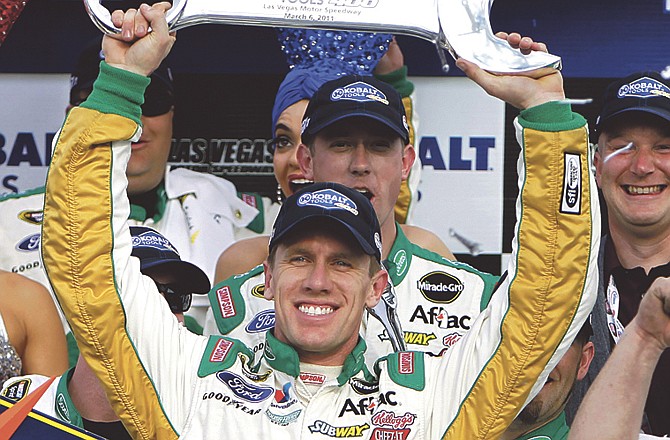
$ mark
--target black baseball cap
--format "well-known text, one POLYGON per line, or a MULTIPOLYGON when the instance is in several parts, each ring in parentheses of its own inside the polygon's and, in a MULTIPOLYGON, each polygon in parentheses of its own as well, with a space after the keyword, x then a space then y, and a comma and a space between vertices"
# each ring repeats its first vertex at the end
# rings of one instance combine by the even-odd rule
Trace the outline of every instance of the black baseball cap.
POLYGON ((311 142, 317 133, 332 124, 346 118, 358 116, 371 118, 378 121, 387 126, 399 135, 407 145, 409 141, 409 129, 401 96, 393 87, 371 76, 349 75, 324 83, 311 98, 302 121, 302 140, 306 143, 311 142))
POLYGON ((596 120, 595 130, 598 137, 602 132, 604 125, 613 117, 630 111, 644 112, 658 116, 670 122, 670 80, 664 78, 657 72, 649 71, 647 72, 639 72, 617 80, 609 84, 604 95, 602 111, 596 120))
MULTIPOLYGON (((293 194, 285 200, 274 223, 269 245, 270 251, 290 232, 307 220, 322 219, 328 219, 338 222, 348 229, 366 254, 375 256, 377 260, 381 262, 381 233, 377 217, 373 207, 370 202, 364 195, 357 191, 340 184, 331 182, 320 182, 308 186, 293 194)), ((331 227, 327 222, 323 222, 325 228, 331 227)))
MULTIPOLYGON (((101 47, 101 39, 97 38, 81 52, 70 78, 70 104, 74 106, 79 105, 82 101, 81 92, 88 96, 98 75, 100 62, 105 59, 101 47)), ((142 112, 143 116, 158 116, 166 113, 174 106, 174 89, 171 69, 164 62, 150 75, 151 81, 145 92, 142 112)))
POLYGON ((208 277, 200 268, 191 263, 181 260, 180 256, 176 249, 167 238, 153 229, 142 226, 130 226, 130 231, 132 238, 132 250, 131 255, 137 257, 140 261, 140 269, 143 273, 147 269, 158 268, 175 275, 176 281, 170 284, 177 286, 183 292, 203 294, 208 293, 211 287, 208 277))

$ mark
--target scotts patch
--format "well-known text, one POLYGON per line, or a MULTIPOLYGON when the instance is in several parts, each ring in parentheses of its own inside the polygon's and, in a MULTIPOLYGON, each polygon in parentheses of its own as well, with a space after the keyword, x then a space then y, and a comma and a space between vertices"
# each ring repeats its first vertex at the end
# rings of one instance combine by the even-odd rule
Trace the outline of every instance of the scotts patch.
POLYGON ((564 153, 564 168, 563 191, 560 212, 566 214, 580 214, 581 210, 581 181, 582 177, 581 162, 581 156, 577 154, 564 153))
POLYGON ((358 215, 357 205, 349 198, 341 193, 332 189, 324 189, 312 192, 307 192, 301 195, 296 204, 301 207, 306 206, 310 206, 319 207, 325 209, 341 209, 349 211, 354 215, 358 215))
POLYGON ((43 217, 43 211, 23 211, 19 213, 18 218, 29 223, 38 225, 42 223, 43 217))
POLYGON ((377 393, 379 390, 379 384, 374 382, 369 382, 356 378, 352 378, 350 381, 350 385, 353 390, 357 393, 361 395, 367 395, 377 393))
POLYGON ((12 383, 5 388, 2 392, 2 396, 15 401, 19 401, 28 394, 28 391, 32 382, 31 379, 21 379, 17 381, 12 383))
POLYGON ((464 286, 458 278, 444 272, 435 271, 424 275, 417 283, 417 287, 421 292, 425 298, 432 302, 441 303, 451 303, 457 298, 463 290, 464 286))
POLYGON ((58 393, 56 397, 56 410, 60 418, 68 422, 68 423, 72 423, 69 412, 68 406, 65 397, 63 393, 58 393))
POLYGON ((166 238, 157 233, 153 231, 147 231, 132 237, 131 236, 133 248, 143 247, 147 247, 156 249, 162 251, 166 249, 175 253, 179 256, 179 253, 166 238))
POLYGON ((396 265, 396 275, 399 277, 403 275, 407 270, 409 268, 407 254, 405 250, 401 250, 396 252, 391 261, 396 265))
POLYGON ((269 387, 265 387, 249 383, 245 381, 239 376, 234 373, 227 371, 217 372, 216 376, 219 380, 229 387, 232 392, 238 397, 249 402, 260 402, 266 400, 274 394, 274 389, 269 387))
POLYGON ((274 327, 275 323, 275 311, 271 309, 260 312, 254 316, 247 326, 245 328, 248 333, 257 333, 266 331, 274 327))
POLYGON ((620 87, 617 93, 618 98, 632 97, 643 98, 647 98, 663 96, 670 99, 670 88, 661 82, 655 79, 647 77, 643 77, 620 87))
POLYGON ((233 342, 225 339, 220 339, 216 344, 211 353, 209 358, 210 362, 222 362, 226 357, 228 353, 234 344, 233 342))
POLYGON ((374 101, 379 102, 385 105, 389 105, 389 102, 385 94, 375 87, 362 81, 360 81, 335 89, 331 94, 331 101, 347 100, 359 102, 369 102, 374 101))
POLYGON ((19 242, 16 246, 17 250, 25 252, 31 252, 39 250, 40 240, 40 234, 36 233, 26 237, 19 242))
POLYGON ((252 296, 259 298, 264 299, 264 292, 265 288, 264 284, 258 284, 251 289, 251 292, 252 296))

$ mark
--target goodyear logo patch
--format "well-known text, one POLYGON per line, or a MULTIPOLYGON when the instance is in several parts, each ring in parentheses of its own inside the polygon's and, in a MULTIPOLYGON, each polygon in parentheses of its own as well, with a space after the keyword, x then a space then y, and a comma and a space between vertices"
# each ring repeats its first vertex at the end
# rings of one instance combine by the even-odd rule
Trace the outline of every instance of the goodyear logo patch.
POLYGON ((177 251, 167 239, 153 231, 147 231, 132 237, 132 244, 133 248, 146 247, 156 249, 162 251, 168 250, 175 253, 179 255, 177 251))
POLYGON ((670 88, 661 82, 655 79, 647 77, 643 77, 622 86, 621 86, 616 95, 620 98, 628 97, 649 98, 663 96, 670 99, 670 88))
POLYGON ((357 205, 349 198, 341 193, 332 189, 324 189, 305 193, 300 196, 296 204, 301 207, 310 206, 318 207, 326 209, 342 209, 348 211, 354 215, 358 215, 357 205))
POLYGON ((359 102, 369 102, 374 101, 379 102, 385 105, 389 105, 389 102, 385 94, 375 87, 363 81, 359 81, 334 90, 331 94, 331 100, 334 101, 347 100, 359 102))

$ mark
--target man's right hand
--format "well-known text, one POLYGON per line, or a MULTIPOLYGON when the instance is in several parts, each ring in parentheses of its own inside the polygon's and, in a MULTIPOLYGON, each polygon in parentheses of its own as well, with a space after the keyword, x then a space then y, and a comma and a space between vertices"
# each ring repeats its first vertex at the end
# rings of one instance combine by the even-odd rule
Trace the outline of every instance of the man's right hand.
POLYGON ((102 47, 106 62, 111 66, 136 73, 141 75, 148 76, 157 68, 169 52, 176 39, 175 32, 170 34, 165 17, 166 11, 170 9, 171 4, 167 2, 162 2, 152 5, 142 4, 138 10, 130 9, 126 11, 116 10, 111 14, 112 24, 121 29, 121 33, 117 35, 107 35, 103 38, 102 47))
POLYGON ((635 327, 632 326, 645 340, 656 341, 661 351, 670 346, 670 278, 658 278, 652 284, 642 300, 637 314, 632 323, 635 327))

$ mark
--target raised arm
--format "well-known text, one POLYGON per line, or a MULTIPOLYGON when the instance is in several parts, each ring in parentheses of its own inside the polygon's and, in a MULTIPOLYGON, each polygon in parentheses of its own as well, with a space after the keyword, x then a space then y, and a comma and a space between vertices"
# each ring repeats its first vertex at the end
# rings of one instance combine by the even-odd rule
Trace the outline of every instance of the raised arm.
MULTIPOLYGON (((432 409, 434 416, 440 423, 432 428, 431 437, 447 439, 474 438, 479 439, 498 438, 523 407, 539 390, 552 370, 569 347, 593 307, 597 285, 597 252, 599 244, 599 211, 588 151, 588 134, 584 118, 572 112, 569 104, 565 104, 561 75, 556 71, 535 72, 530 76, 490 74, 460 59, 457 64, 487 92, 523 109, 515 123, 521 153, 517 165, 519 193, 516 205, 515 236, 505 278, 501 281, 488 306, 476 319, 465 336, 440 359, 426 359, 426 363, 439 364, 435 382, 426 384, 426 389, 435 390, 435 400, 448 399, 455 403, 452 408, 432 409)), ((510 43, 523 48, 544 47, 511 34, 510 43)))
POLYGON ((113 14, 115 23, 123 28, 123 39, 105 38, 102 43, 107 62, 101 62, 100 73, 87 100, 69 112, 58 136, 47 180, 42 237, 42 252, 47 274, 75 336, 82 355, 100 382, 112 407, 133 437, 145 439, 177 439, 183 429, 186 415, 180 402, 195 393, 193 383, 207 340, 192 333, 180 325, 159 293, 153 280, 142 275, 138 258, 131 257, 132 241, 127 221, 130 211, 127 188, 126 166, 131 154, 131 142, 141 137, 140 114, 145 91, 150 80, 146 76, 159 65, 175 39, 168 31, 164 15, 170 4, 161 3, 150 7, 143 5, 139 10, 113 14), (154 30, 147 35, 148 26, 154 30))
POLYGON ((638 439, 646 400, 654 370, 661 355, 670 345, 670 278, 660 278, 655 280, 642 300, 637 315, 626 328, 620 340, 589 390, 578 411, 570 432, 570 439, 594 439, 611 440, 638 439))

